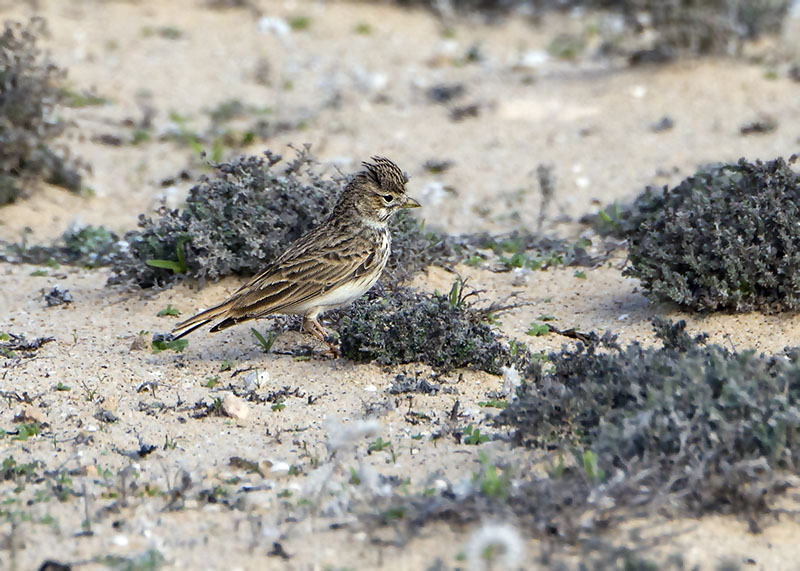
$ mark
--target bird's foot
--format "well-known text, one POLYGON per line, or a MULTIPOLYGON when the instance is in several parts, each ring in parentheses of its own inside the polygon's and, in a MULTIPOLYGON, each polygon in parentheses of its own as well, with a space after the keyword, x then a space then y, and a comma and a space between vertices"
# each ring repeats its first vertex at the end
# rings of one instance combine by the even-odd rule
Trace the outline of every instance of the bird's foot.
POLYGON ((338 336, 331 335, 327 335, 323 340, 328 347, 328 351, 326 353, 331 355, 332 359, 338 359, 340 356, 338 345, 338 336))
POLYGON ((338 348, 338 337, 331 335, 327 335, 324 328, 317 320, 318 319, 306 318, 303 321, 302 329, 324 344, 327 345, 328 349, 324 354, 328 354, 334 359, 339 358, 340 354, 338 348))

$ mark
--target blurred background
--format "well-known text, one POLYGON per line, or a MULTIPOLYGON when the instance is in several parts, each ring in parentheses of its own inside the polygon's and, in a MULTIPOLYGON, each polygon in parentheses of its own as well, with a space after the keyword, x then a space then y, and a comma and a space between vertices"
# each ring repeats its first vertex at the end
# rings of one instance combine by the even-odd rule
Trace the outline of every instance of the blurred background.
POLYGON ((327 174, 351 172, 374 153, 389 156, 411 175, 411 192, 425 204, 418 216, 433 227, 452 233, 532 228, 563 236, 580 233, 579 219, 615 201, 627 201, 648 185, 674 184, 707 163, 789 155, 800 148, 800 60, 798 4, 785 0, 458 1, 454 0, 380 2, 232 0, 118 1, 82 0, 77 2, 0 2, 0 16, 5 23, 8 59, 12 21, 33 39, 19 48, 30 57, 17 60, 17 75, 32 77, 27 88, 13 92, 8 81, 2 94, 4 202, 17 202, 0 209, 0 239, 55 240, 71 224, 101 224, 120 234, 136 226, 137 217, 164 203, 177 208, 201 175, 212 173, 208 164, 270 149, 293 157, 289 145, 309 144, 327 174), (546 200, 541 195, 543 176, 551 191, 546 200), (51 185, 72 187, 72 194, 51 185))

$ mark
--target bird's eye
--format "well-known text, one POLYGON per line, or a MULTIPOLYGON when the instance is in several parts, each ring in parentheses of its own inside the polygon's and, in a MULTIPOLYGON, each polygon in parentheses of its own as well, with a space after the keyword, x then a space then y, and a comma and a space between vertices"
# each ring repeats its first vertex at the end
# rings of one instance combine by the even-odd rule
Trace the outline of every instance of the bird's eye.
POLYGON ((393 201, 394 197, 391 195, 386 194, 388 195, 383 195, 383 199, 386 203, 390 203, 393 201))

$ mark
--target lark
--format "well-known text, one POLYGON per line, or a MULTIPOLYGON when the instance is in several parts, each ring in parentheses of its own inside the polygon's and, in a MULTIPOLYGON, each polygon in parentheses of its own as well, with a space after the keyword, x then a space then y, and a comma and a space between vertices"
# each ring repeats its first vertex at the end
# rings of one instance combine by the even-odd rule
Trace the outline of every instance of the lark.
POLYGON ((375 284, 384 269, 391 252, 391 233, 387 223, 398 210, 419 207, 420 203, 406 194, 407 176, 389 159, 376 156, 363 164, 364 170, 355 175, 345 188, 328 219, 299 239, 265 269, 241 287, 226 300, 178 324, 173 331, 175 338, 180 338, 203 326, 215 322, 209 331, 216 332, 240 323, 274 314, 299 314, 303 316, 302 330, 326 344, 333 355, 338 356, 338 349, 327 337, 317 317, 325 311, 347 305, 359 298, 375 284))

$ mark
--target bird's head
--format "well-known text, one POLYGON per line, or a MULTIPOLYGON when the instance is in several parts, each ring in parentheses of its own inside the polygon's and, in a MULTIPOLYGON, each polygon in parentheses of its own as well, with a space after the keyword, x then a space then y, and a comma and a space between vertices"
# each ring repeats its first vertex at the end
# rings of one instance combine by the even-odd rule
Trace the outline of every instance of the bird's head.
POLYGON ((339 203, 350 208, 354 207, 366 222, 371 222, 382 226, 386 224, 393 214, 402 209, 415 208, 420 206, 419 202, 406 195, 405 185, 409 178, 399 168, 396 164, 387 158, 374 156, 371 162, 363 162, 364 170, 355 175, 342 194, 339 203))

